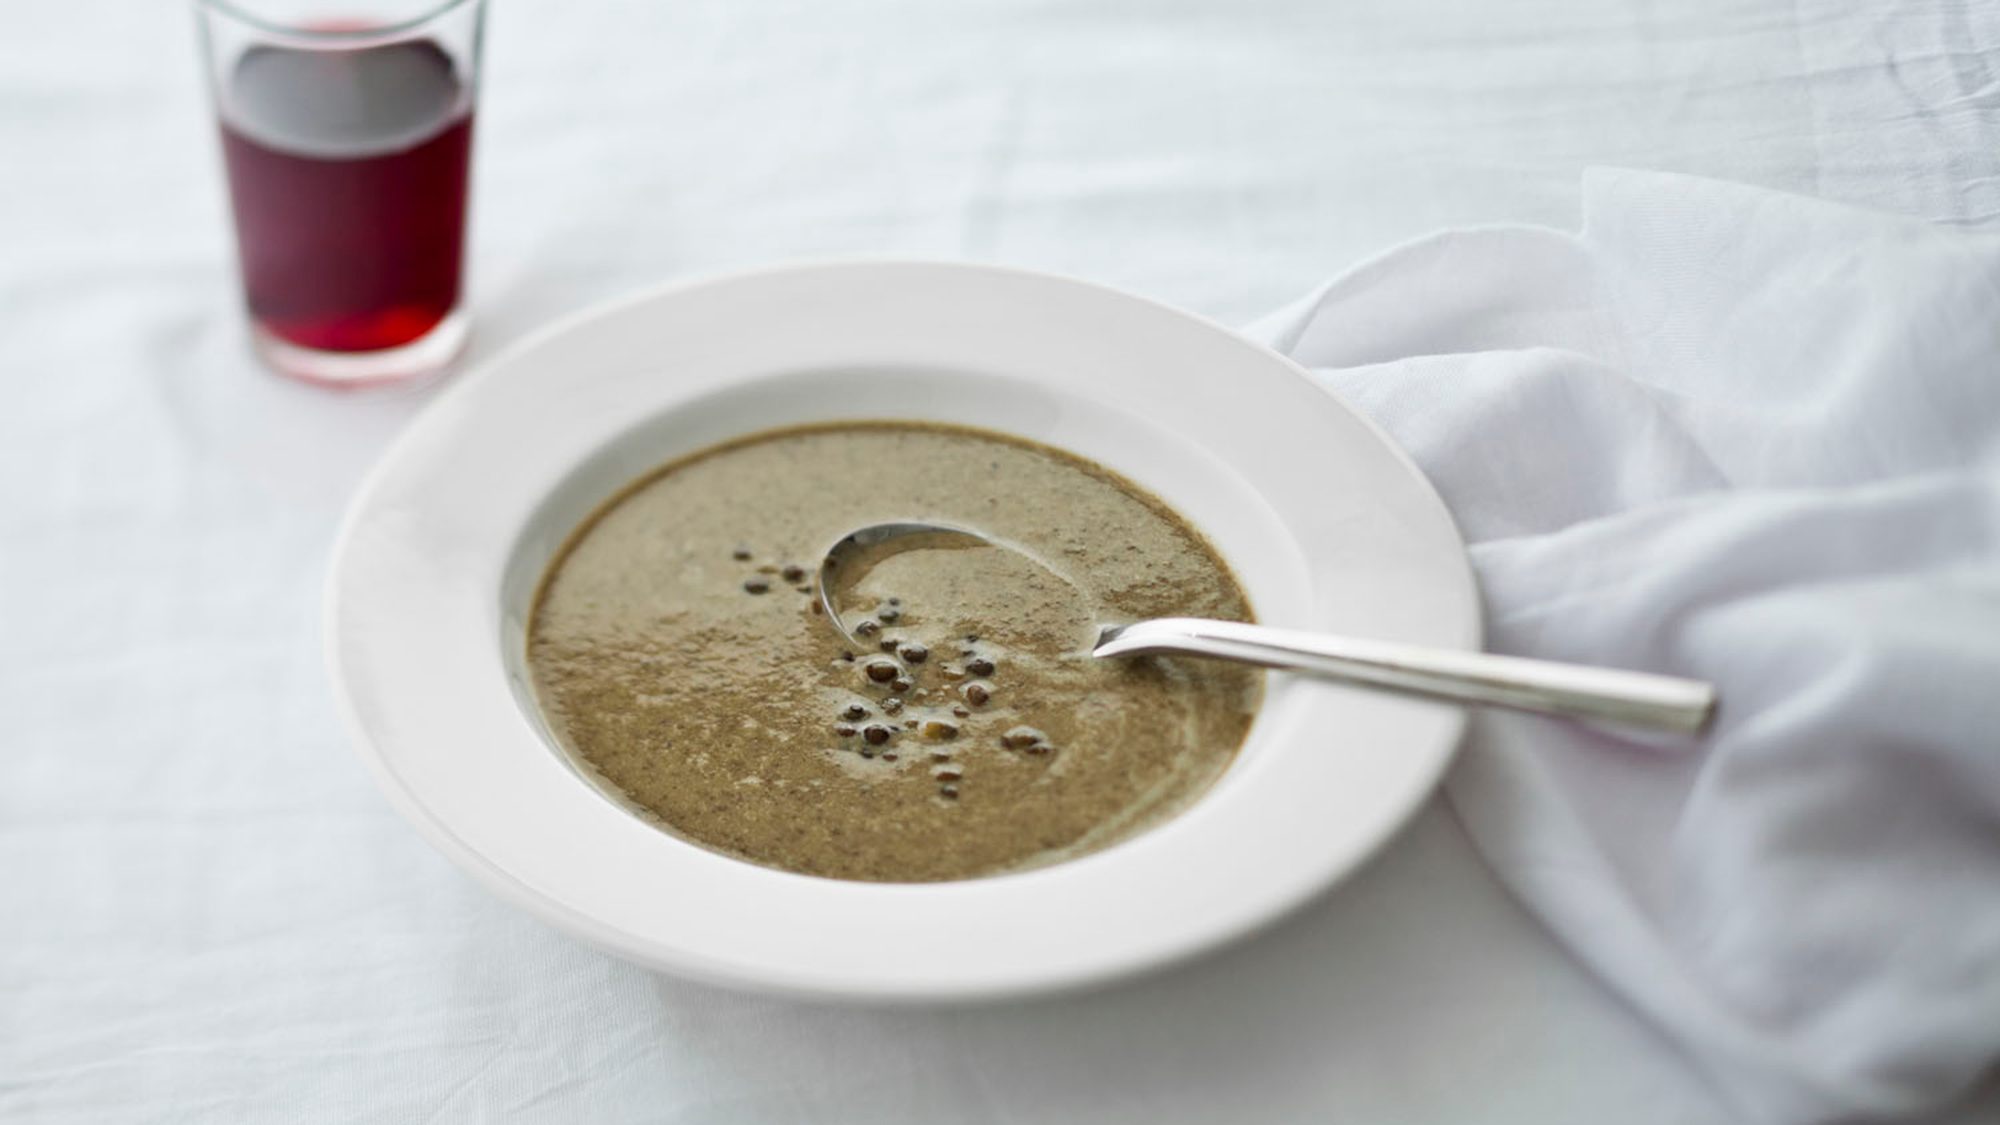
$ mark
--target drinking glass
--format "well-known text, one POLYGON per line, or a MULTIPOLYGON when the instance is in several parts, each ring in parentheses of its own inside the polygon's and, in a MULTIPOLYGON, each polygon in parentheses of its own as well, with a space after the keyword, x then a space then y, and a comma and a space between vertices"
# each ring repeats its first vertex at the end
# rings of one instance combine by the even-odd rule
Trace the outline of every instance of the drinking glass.
POLYGON ((226 165, 245 300, 255 349, 275 370, 310 381, 346 385, 406 380, 440 371, 459 353, 468 333, 462 286, 470 158, 485 0, 195 0, 226 165))

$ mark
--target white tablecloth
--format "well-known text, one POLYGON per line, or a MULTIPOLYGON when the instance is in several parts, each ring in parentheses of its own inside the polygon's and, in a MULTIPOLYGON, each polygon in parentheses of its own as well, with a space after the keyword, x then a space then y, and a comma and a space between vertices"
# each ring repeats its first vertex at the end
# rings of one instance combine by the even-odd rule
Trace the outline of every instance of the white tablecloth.
MULTIPOLYGON (((329 396, 269 379, 244 354, 217 165, 187 13, 179 4, 75 0, 10 10, 0 34, 0 382, 14 397, 0 413, 0 1051, 0 1117, 8 1120, 1031 1121, 1713 1122, 1725 1113, 1694 1071, 1572 962, 1496 887, 1449 814, 1436 807, 1361 877, 1273 931, 1196 965, 1106 993, 985 1010, 879 1013, 744 998, 656 978, 582 948, 488 899, 432 855, 374 794, 334 723, 318 653, 318 585, 334 519, 356 476, 422 395, 329 396)), ((473 274, 481 355, 565 310, 657 279, 793 256, 864 252, 966 257, 1080 273, 1236 321, 1267 310, 1387 243, 1440 226, 1516 220, 1574 227, 1579 173, 1590 162, 1650 166, 1764 184, 1966 226, 2000 224, 2000 10, 1968 4, 1601 3, 1596 0, 1342 4, 844 0, 793 4, 504 4, 496 13, 480 129, 473 274)), ((1991 1088, 1944 1120, 1992 1120, 2000 1093, 1991 1088)))

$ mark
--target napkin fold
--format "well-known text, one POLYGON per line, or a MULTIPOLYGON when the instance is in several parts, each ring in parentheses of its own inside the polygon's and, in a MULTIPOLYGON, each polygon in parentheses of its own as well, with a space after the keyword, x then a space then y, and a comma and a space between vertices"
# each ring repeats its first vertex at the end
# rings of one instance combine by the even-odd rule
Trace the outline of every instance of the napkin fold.
POLYGON ((1945 1103, 2000 1057, 2000 239, 1769 191, 1669 174, 1600 170, 1585 175, 1582 234, 1535 228, 1482 228, 1423 237, 1362 265, 1254 329, 1387 429, 1431 475, 1467 538, 1484 594, 1491 650, 1704 677, 1722 688, 1720 721, 1700 743, 1629 739, 1548 720, 1492 712, 1477 716, 1448 797, 1499 877, 1575 954, 1661 1028, 1753 1120, 1803 1122, 1900 1115, 1945 1103))

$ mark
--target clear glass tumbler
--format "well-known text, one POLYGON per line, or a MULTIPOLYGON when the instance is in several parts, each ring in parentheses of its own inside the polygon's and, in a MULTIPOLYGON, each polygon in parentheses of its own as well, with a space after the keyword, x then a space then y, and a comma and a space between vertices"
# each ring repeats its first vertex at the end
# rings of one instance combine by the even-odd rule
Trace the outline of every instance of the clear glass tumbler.
POLYGON ((322 5, 343 0, 196 0, 228 177, 245 296, 255 348, 279 372, 315 382, 348 385, 406 380, 440 371, 461 351, 469 328, 461 301, 470 163, 485 0, 358 0, 329 13, 322 5))

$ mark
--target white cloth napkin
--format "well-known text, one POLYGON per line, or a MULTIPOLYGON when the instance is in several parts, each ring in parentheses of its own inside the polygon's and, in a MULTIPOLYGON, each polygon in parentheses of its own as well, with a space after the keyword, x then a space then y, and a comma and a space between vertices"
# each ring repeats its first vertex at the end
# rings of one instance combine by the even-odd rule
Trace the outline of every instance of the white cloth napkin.
POLYGON ((1502 879, 1559 938, 1683 1048, 1750 1117, 1798 1123, 1909 1112, 1948 1100, 2000 1052, 2000 240, 1761 190, 1667 174, 1597 171, 1586 176, 1584 233, 1499 227, 1440 234, 1405 245, 1345 275, 1259 330, 1391 432, 1432 476, 1468 539, 1484 595, 1492 650, 1677 673, 1719 683, 1725 703, 1712 734, 1698 745, 1629 741, 1551 721, 1496 713, 1480 716, 1448 790, 1453 805, 1502 879))

